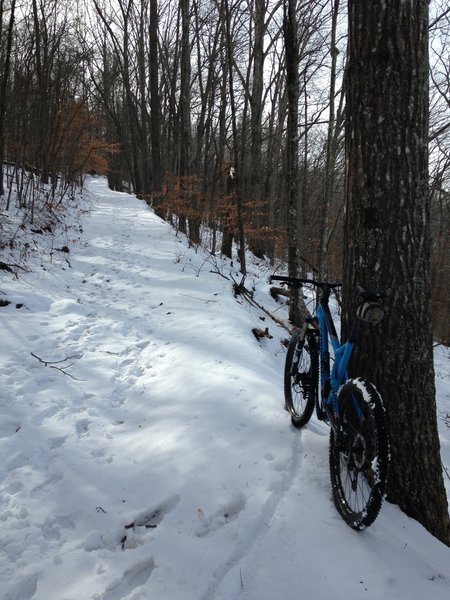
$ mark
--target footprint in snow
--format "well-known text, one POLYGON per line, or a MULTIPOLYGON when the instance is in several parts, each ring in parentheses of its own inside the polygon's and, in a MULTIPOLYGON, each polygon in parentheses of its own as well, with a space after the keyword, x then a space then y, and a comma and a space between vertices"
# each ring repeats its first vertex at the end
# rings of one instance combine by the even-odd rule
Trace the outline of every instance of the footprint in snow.
POLYGON ((173 510, 180 500, 180 495, 175 495, 138 514, 133 521, 125 525, 125 533, 121 539, 121 545, 123 550, 133 548, 142 543, 139 536, 149 529, 156 529, 163 520, 166 515, 173 510))
POLYGON ((87 435, 88 435, 89 430, 89 426, 91 422, 87 419, 81 419, 77 421, 75 425, 78 436, 81 437, 87 435))
POLYGON ((41 412, 31 419, 31 425, 35 427, 40 425, 46 420, 51 418, 55 415, 57 414, 59 409, 55 406, 46 409, 41 412))
POLYGON ((199 508, 198 512, 198 516, 201 522, 197 528, 195 534, 198 537, 205 537, 212 532, 236 519, 240 513, 245 508, 246 502, 246 497, 238 491, 225 505, 209 516, 205 518, 203 511, 199 508))
POLYGON ((126 366, 130 365, 134 363, 134 359, 132 358, 127 358, 122 361, 121 366, 126 366))
POLYGON ((49 447, 50 450, 54 450, 59 448, 65 443, 67 436, 58 436, 56 437, 50 438, 48 439, 49 447))
POLYGON ((113 457, 112 455, 108 455, 108 450, 105 448, 97 448, 91 452, 91 456, 93 456, 97 464, 108 464, 112 462, 113 462, 113 457))
POLYGON ((143 350, 149 346, 150 342, 145 340, 143 341, 137 342, 135 345, 136 348, 140 350, 143 350))
POLYGON ((63 474, 59 472, 55 472, 47 475, 45 480, 40 484, 34 488, 30 492, 30 498, 34 499, 40 497, 45 494, 48 490, 49 486, 53 485, 59 481, 63 478, 63 474))
POLYGON ((38 577, 38 573, 37 573, 26 576, 25 578, 9 587, 6 587, 6 590, 4 589, 5 596, 3 597, 7 600, 29 600, 35 595, 37 588, 38 577))
POLYGON ((16 494, 22 490, 24 486, 22 482, 18 480, 14 480, 10 482, 9 482, 4 489, 5 492, 10 496, 12 496, 16 494))
POLYGON ((72 520, 70 516, 50 515, 44 522, 41 527, 43 537, 48 541, 58 541, 61 537, 61 530, 69 529, 71 530, 75 529, 75 525, 72 520))
POLYGON ((111 395, 110 402, 110 406, 114 408, 115 408, 119 407, 123 405, 125 401, 125 398, 122 391, 114 390, 111 395))

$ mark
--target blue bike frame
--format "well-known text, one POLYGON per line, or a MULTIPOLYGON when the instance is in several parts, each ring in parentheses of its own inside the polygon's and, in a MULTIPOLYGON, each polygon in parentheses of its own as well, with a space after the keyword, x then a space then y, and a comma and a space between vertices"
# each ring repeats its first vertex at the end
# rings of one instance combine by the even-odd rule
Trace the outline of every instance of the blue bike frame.
MULTIPOLYGON (((348 378, 347 368, 354 346, 354 341, 350 340, 341 345, 328 305, 328 293, 319 304, 316 315, 320 334, 320 363, 322 403, 329 417, 332 424, 336 423, 339 419, 339 407, 337 401, 337 397, 338 391, 341 386, 348 378), (329 341, 330 339, 334 354, 334 362, 330 373, 330 364, 329 341)), ((356 402, 355 404, 356 411, 359 417, 362 415, 360 408, 356 402)))

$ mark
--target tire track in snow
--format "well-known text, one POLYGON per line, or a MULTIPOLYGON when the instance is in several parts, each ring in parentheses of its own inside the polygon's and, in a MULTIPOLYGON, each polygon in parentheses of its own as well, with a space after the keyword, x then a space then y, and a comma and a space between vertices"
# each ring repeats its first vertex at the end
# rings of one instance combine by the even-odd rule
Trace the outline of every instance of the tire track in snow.
MULTIPOLYGON (((299 432, 293 432, 292 452, 291 457, 281 481, 275 483, 276 489, 272 493, 264 505, 259 516, 255 521, 250 529, 250 533, 246 537, 238 543, 226 562, 216 568, 214 574, 214 578, 209 584, 205 592, 199 600, 213 600, 221 585, 230 571, 240 563, 249 553, 255 545, 266 533, 281 501, 291 488, 291 483, 297 475, 302 461, 302 450, 303 446, 299 432)), ((246 580, 246 585, 251 584, 252 577, 252 573, 247 573, 246 580)), ((247 588, 245 595, 249 592, 247 588)))

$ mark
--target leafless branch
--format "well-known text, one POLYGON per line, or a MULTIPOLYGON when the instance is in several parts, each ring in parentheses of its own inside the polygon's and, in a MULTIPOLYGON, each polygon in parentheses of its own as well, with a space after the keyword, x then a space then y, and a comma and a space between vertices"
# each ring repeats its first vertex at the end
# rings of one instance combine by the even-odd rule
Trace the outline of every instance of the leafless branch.
POLYGON ((67 362, 69 360, 75 359, 79 359, 83 356, 81 354, 69 356, 59 361, 47 361, 42 359, 31 351, 31 355, 47 367, 55 369, 60 371, 64 374, 75 380, 80 381, 85 381, 76 377, 69 373, 66 369, 70 368, 74 363, 66 365, 62 368, 55 365, 67 362))

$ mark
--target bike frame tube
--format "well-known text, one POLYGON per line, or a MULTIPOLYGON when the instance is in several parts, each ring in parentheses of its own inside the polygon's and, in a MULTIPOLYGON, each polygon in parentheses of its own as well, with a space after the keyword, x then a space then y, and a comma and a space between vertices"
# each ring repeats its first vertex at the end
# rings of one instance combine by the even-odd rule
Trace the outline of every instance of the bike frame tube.
POLYGON ((354 344, 351 342, 347 342, 335 350, 335 360, 331 374, 331 385, 333 390, 337 391, 342 384, 348 379, 347 368, 348 363, 353 350, 354 344))
POLYGON ((328 380, 330 386, 328 395, 323 400, 323 405, 332 410, 335 418, 339 419, 339 409, 337 403, 337 393, 341 385, 348 379, 347 368, 354 346, 354 341, 348 341, 341 345, 335 327, 328 305, 328 298, 325 297, 318 306, 317 311, 320 333, 321 388, 322 392, 326 387, 328 380), (334 363, 330 372, 329 339, 333 348, 334 356, 334 363))
POLYGON ((330 358, 329 354, 328 331, 327 324, 322 306, 320 304, 317 310, 317 317, 319 325, 320 339, 320 353, 321 375, 321 389, 324 390, 326 382, 330 380, 330 358))

